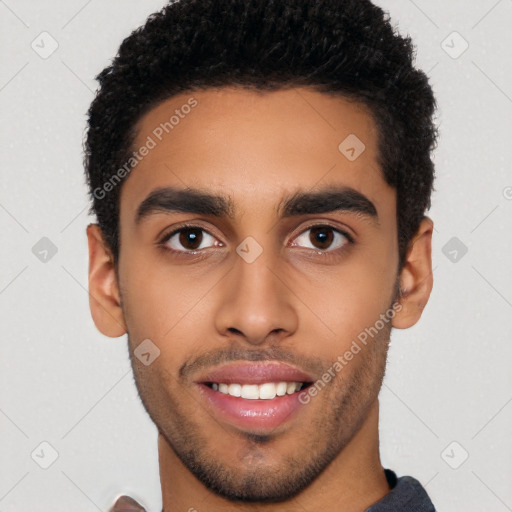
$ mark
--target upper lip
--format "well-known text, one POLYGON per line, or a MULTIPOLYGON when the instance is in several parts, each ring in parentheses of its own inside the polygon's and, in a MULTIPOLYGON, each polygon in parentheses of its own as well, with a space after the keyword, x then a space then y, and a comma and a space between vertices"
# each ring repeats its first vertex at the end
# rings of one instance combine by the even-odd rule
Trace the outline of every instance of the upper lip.
POLYGON ((315 380, 312 376, 302 371, 287 364, 279 362, 244 362, 242 363, 230 364, 211 369, 199 377, 196 381, 202 383, 209 382, 218 383, 261 384, 271 382, 305 382, 309 383, 315 380))

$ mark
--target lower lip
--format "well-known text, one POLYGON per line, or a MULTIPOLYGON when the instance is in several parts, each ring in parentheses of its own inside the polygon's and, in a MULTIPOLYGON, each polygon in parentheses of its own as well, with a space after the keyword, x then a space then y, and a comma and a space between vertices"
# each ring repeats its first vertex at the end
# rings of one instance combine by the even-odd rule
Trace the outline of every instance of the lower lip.
POLYGON ((202 396, 204 397, 216 416, 220 416, 221 419, 241 428, 247 429, 270 430, 278 427, 288 421, 292 420, 297 414, 301 407, 306 406, 299 401, 299 391, 289 395, 277 396, 273 399, 245 399, 240 397, 236 397, 216 391, 201 382, 199 386, 202 396))

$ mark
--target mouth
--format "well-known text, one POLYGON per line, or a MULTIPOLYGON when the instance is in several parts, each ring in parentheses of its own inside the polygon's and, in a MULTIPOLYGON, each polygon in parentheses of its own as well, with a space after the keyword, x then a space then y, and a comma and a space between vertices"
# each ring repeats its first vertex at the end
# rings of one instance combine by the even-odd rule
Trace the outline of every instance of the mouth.
POLYGON ((203 384, 214 390, 224 394, 249 400, 272 400, 277 397, 281 397, 287 395, 291 395, 309 387, 313 383, 311 382, 280 381, 282 382, 268 382, 261 384, 246 384, 236 383, 214 382, 204 382, 203 384))
POLYGON ((302 412, 310 408, 300 398, 301 392, 311 386, 315 380, 312 376, 298 369, 279 362, 245 362, 225 366, 211 370, 196 381, 203 403, 214 417, 219 421, 241 429, 265 433, 290 423, 302 412))

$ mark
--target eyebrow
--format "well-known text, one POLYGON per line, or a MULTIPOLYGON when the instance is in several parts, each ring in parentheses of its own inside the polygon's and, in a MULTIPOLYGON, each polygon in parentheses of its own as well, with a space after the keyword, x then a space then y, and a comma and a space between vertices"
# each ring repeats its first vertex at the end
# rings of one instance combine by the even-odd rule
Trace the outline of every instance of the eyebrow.
MULTIPOLYGON (((335 187, 331 186, 317 191, 298 191, 289 196, 283 198, 276 207, 277 216, 284 218, 302 215, 335 212, 351 212, 364 217, 379 226, 379 220, 375 205, 365 196, 351 187, 335 187)), ((235 218, 235 208, 233 200, 229 196, 216 195, 197 188, 189 188, 164 187, 153 190, 140 204, 136 212, 135 223, 139 224, 143 219, 158 213, 173 213, 177 212, 207 215, 217 217, 235 218)))

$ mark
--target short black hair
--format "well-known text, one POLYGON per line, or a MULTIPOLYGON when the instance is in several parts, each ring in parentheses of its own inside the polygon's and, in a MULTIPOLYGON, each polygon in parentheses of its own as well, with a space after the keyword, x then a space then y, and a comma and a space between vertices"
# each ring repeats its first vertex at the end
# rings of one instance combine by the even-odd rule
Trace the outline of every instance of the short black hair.
POLYGON ((378 128, 379 165, 388 184, 396 189, 399 265, 401 270, 411 240, 430 205, 435 172, 431 154, 436 145, 437 131, 433 118, 436 108, 436 101, 426 73, 414 67, 415 50, 409 36, 402 36, 393 28, 388 14, 369 0, 180 0, 170 2, 159 11, 150 15, 145 24, 132 32, 122 43, 115 58, 96 78, 100 85, 88 112, 88 124, 84 148, 84 163, 91 202, 90 214, 95 214, 106 243, 117 263, 120 248, 119 201, 123 173, 118 173, 132 155, 137 123, 143 115, 163 101, 179 93, 224 86, 240 86, 257 91, 269 91, 308 85, 317 91, 357 101, 368 108, 378 128), (112 186, 116 173, 119 185, 112 186))

